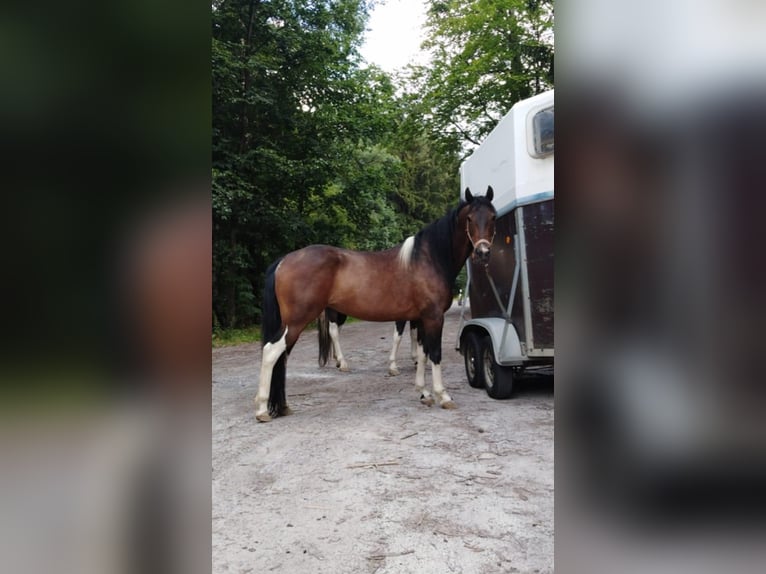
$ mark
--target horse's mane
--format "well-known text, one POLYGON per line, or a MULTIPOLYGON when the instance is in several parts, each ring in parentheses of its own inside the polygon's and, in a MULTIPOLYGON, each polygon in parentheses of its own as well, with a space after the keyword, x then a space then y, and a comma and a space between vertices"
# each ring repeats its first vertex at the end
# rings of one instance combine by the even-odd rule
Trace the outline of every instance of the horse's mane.
POLYGON ((467 203, 462 199, 457 206, 451 209, 443 216, 416 233, 414 240, 414 246, 412 252, 412 259, 416 260, 422 253, 424 245, 428 245, 430 257, 439 270, 441 275, 448 284, 453 285, 460 268, 454 264, 452 241, 458 214, 467 203))

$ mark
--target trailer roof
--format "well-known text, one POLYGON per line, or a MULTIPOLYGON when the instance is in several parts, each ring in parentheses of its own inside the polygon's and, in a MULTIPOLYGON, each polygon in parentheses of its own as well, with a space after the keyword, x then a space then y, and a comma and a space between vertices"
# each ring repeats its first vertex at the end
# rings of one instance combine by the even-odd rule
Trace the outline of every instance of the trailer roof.
POLYGON ((544 110, 553 110, 555 92, 551 90, 516 103, 501 120, 485 140, 461 165, 461 198, 467 186, 476 194, 482 195, 490 184, 493 188, 495 196, 493 201, 500 215, 519 205, 552 198, 554 194, 554 157, 552 151, 547 155, 535 157, 535 148, 533 122, 535 115, 544 110))

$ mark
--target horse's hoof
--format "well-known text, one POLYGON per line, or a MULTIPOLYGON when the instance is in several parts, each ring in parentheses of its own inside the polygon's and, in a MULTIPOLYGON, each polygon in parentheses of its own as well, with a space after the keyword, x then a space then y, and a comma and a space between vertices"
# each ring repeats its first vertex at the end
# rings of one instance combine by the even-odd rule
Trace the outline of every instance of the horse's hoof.
POLYGON ((400 371, 395 367, 390 367, 388 372, 390 376, 398 376, 400 373, 400 371))
POLYGON ((258 422, 268 422, 272 420, 272 417, 267 413, 263 413, 265 414, 256 415, 256 418, 258 422))
POLYGON ((422 395, 421 394, 420 402, 425 405, 429 407, 431 407, 434 403, 434 399, 431 397, 426 397, 422 395))
POLYGON ((290 407, 285 405, 285 406, 280 408, 279 413, 280 416, 288 416, 293 414, 294 412, 290 407))
POLYGON ((441 404, 441 408, 450 410, 455 409, 457 408, 455 403, 451 400, 444 402, 441 404))
POLYGON ((348 365, 347 364, 343 364, 338 367, 341 372, 350 372, 350 369, 348 365))

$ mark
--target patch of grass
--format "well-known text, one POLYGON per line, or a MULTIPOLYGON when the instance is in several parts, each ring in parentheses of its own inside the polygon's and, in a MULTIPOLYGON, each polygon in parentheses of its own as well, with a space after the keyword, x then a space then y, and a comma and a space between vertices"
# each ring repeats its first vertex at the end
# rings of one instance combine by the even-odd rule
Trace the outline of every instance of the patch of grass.
POLYGON ((259 342, 261 337, 260 326, 257 325, 244 328, 215 330, 212 335, 212 348, 231 346, 248 343, 259 342))
POLYGON ((16 418, 23 419, 28 415, 43 416, 49 420, 64 419, 81 414, 101 412, 114 397, 115 380, 97 367, 82 364, 61 362, 54 359, 52 365, 12 365, 0 372, 0 420, 5 421, 16 418))
MULTIPOLYGON (((260 326, 256 325, 243 328, 227 329, 214 329, 212 336, 212 348, 232 346, 249 343, 260 342, 261 338, 261 333, 260 326)), ((312 331, 317 329, 317 321, 313 321, 307 325, 304 331, 312 331)), ((358 323, 359 319, 348 317, 345 324, 358 323)))

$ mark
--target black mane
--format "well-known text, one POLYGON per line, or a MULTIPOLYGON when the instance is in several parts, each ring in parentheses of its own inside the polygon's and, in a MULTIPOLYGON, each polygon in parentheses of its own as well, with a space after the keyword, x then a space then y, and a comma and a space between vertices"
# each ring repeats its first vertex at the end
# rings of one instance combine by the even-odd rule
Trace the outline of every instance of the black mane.
POLYGON ((429 252, 433 262, 439 270, 440 274, 448 284, 452 287, 460 268, 453 259, 453 236, 459 211, 468 203, 461 199, 458 205, 450 210, 442 217, 423 228, 415 234, 412 259, 416 260, 421 255, 424 243, 430 247, 429 252))

